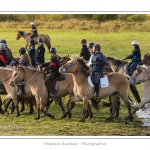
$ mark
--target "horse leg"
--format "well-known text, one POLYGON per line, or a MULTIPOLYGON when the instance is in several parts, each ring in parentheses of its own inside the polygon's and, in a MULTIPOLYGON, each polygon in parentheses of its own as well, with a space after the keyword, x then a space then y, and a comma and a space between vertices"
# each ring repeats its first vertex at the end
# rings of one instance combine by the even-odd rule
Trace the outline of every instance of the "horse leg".
POLYGON ((115 116, 115 118, 118 118, 119 116, 120 104, 120 97, 118 95, 118 105, 117 110, 115 116))
POLYGON ((46 103, 48 101, 45 101, 45 103, 41 101, 43 100, 41 98, 40 100, 40 111, 42 112, 47 116, 53 119, 55 119, 54 115, 52 115, 46 111, 45 112, 44 107, 46 103))
POLYGON ((8 114, 7 110, 11 102, 13 102, 12 98, 7 99, 7 97, 6 97, 3 103, 4 103, 4 111, 6 114, 7 116, 8 114), (8 102, 7 103, 7 101, 8 101, 8 102))
POLYGON ((125 120, 129 120, 129 118, 131 122, 133 118, 133 116, 136 112, 137 111, 141 108, 147 103, 149 102, 149 98, 148 97, 144 97, 144 99, 143 97, 141 101, 133 111, 130 115, 129 113, 129 116, 125 117, 125 120))
POLYGON ((19 107, 18 101, 16 102, 15 100, 14 102, 17 114, 16 113, 16 117, 19 117, 20 116, 19 107))
POLYGON ((22 112, 26 109, 25 108, 24 98, 20 98, 19 101, 21 101, 22 106, 20 112, 22 112))
POLYGON ((62 98, 58 98, 57 101, 57 105, 61 108, 63 115, 65 112, 65 110, 63 106, 62 98))
POLYGON ((40 118, 40 99, 37 97, 35 97, 36 101, 37 109, 37 117, 36 115, 35 120, 41 119, 40 118))
POLYGON ((4 110, 2 108, 2 104, 1 95, 0 97, 0 113, 3 114, 4 114, 4 110))
POLYGON ((136 86, 133 84, 134 85, 130 85, 131 92, 132 92, 134 96, 138 103, 142 100, 141 99, 137 90, 136 86))
POLYGON ((30 109, 29 114, 33 114, 34 113, 33 104, 33 97, 31 98, 29 98, 29 105, 30 109))
POLYGON ((88 100, 85 98, 83 98, 83 114, 82 119, 78 122, 85 122, 85 119, 86 113, 88 109, 88 100))
MULTIPOLYGON (((90 119, 93 118, 93 114, 89 103, 88 104, 88 112, 87 110, 88 114, 88 117, 89 115, 88 120, 92 120, 90 119)), ((85 118, 87 118, 87 114, 86 113, 85 118)))
POLYGON ((10 114, 12 114, 14 112, 15 108, 15 107, 13 100, 10 108, 10 114))
POLYGON ((118 93, 115 93, 110 96, 112 105, 112 111, 110 117, 105 120, 112 120, 114 117, 114 115, 118 107, 118 93))

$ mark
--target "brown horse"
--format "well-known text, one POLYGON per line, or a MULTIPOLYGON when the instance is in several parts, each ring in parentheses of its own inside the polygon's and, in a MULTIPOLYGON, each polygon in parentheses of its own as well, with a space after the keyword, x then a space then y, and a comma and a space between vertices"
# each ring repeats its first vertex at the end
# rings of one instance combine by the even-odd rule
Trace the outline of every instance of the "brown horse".
MULTIPOLYGON (((47 104, 48 96, 48 91, 45 85, 44 78, 44 73, 40 71, 25 67, 15 66, 14 65, 14 69, 11 80, 11 85, 14 86, 14 82, 17 83, 22 82, 20 81, 24 80, 29 83, 31 90, 33 94, 36 98, 37 110, 38 108, 37 117, 34 119, 40 119, 40 111, 41 111, 46 115, 51 118, 54 119, 54 116, 49 113, 46 113, 48 112, 44 110, 44 106, 47 104), (40 80, 40 82, 36 82, 39 80, 40 80)), ((60 80, 56 81, 56 84, 55 89, 57 90, 57 94, 53 97, 50 98, 58 98, 63 97, 69 94, 71 98, 74 94, 73 93, 73 89, 74 83, 73 85, 72 75, 70 74, 66 74, 65 76, 65 80, 60 80)))
MULTIPOLYGON (((89 67, 87 67, 83 58, 81 57, 73 57, 72 59, 62 66, 60 68, 60 73, 72 73, 74 83, 78 90, 77 89, 77 94, 71 98, 68 102, 68 106, 67 108, 69 113, 71 111, 70 106, 71 103, 74 102, 81 100, 83 101, 83 116, 81 120, 83 122, 85 121, 85 117, 88 107, 88 101, 93 97, 94 89, 93 87, 89 85, 88 81, 88 77, 86 72, 89 70, 89 67)), ((111 73, 107 75, 109 83, 109 86, 106 88, 100 88, 99 93, 99 97, 100 99, 108 97, 110 95, 112 95, 112 99, 116 92, 124 101, 128 109, 129 115, 131 112, 131 106, 129 102, 128 97, 129 84, 127 79, 124 75, 117 73, 111 73)), ((118 98, 117 101, 112 101, 113 103, 113 113, 110 117, 110 119, 112 119, 117 107, 116 106, 118 103, 118 98)))
POLYGON ((150 66, 150 54, 148 53, 147 52, 144 56, 144 57, 141 63, 147 65, 145 66, 150 66))
MULTIPOLYGON (((17 111, 17 113, 16 117, 20 116, 19 107, 19 97, 17 96, 18 88, 19 87, 14 87, 14 88, 10 86, 11 76, 13 72, 13 68, 11 67, 4 68, 0 67, 0 80, 3 84, 7 92, 8 94, 9 92, 9 94, 13 100, 15 106, 17 111)), ((28 98, 33 98, 33 96, 31 92, 30 88, 28 84, 26 84, 25 87, 25 91, 26 95, 24 95, 28 98)))
POLYGON ((143 89, 141 102, 137 105, 133 112, 128 116, 126 117, 127 121, 128 119, 132 119, 132 117, 136 111, 137 111, 145 105, 145 104, 150 102, 150 91, 149 93, 150 89, 150 66, 143 65, 143 66, 138 65, 136 69, 133 74, 132 78, 130 78, 129 83, 132 84, 137 84, 142 83, 143 89))
MULTIPOLYGON (((33 38, 35 42, 35 44, 37 44, 37 40, 38 38, 42 38, 47 47, 50 53, 51 44, 50 37, 48 35, 40 34, 39 35, 33 38)), ((23 31, 18 31, 16 38, 16 40, 18 40, 22 37, 26 40, 26 44, 25 48, 27 49, 28 43, 29 42, 31 33, 27 33, 23 31)))
MULTIPOLYGON (((117 72, 123 74, 124 74, 124 66, 128 63, 124 61, 123 61, 110 57, 106 57, 108 66, 114 71, 112 72, 117 72)), ((133 95, 137 101, 138 103, 142 100, 141 99, 137 90, 136 86, 133 84, 134 85, 130 85, 130 89, 133 95)), ((130 97, 128 98, 132 101, 130 97)))

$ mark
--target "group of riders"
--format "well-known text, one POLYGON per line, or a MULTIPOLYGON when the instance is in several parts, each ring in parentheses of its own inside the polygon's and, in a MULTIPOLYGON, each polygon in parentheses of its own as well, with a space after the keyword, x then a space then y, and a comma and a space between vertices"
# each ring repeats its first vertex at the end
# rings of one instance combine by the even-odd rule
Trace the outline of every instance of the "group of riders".
MULTIPOLYGON (((26 53, 26 49, 22 46, 19 50, 20 56, 19 58, 14 58, 11 51, 8 47, 6 41, 4 39, 0 41, 0 65, 1 67, 5 67, 7 65, 11 65, 16 64, 16 62, 20 65, 28 67, 36 67, 38 64, 42 69, 42 70, 46 72, 45 84, 48 89, 50 96, 54 96, 57 92, 54 87, 52 82, 56 77, 60 76, 59 70, 60 64, 60 58, 57 54, 57 51, 55 47, 52 47, 50 50, 51 55, 50 62, 46 63, 45 62, 45 52, 44 43, 42 38, 38 38, 37 43, 38 41, 38 45, 37 49, 35 46, 35 42, 33 38, 34 37, 38 35, 37 29, 33 22, 31 22, 32 30, 32 34, 29 41, 28 46, 29 44, 29 49, 28 53, 26 53)), ((93 82, 95 89, 94 97, 98 99, 99 91, 99 79, 103 72, 104 67, 107 63, 106 57, 102 54, 100 45, 92 42, 87 46, 87 41, 86 39, 82 39, 81 38, 80 43, 82 46, 82 48, 80 52, 80 57, 83 57, 90 68, 90 74, 93 78, 93 82)), ((133 50, 131 54, 123 59, 132 59, 132 61, 129 65, 129 73, 131 77, 133 73, 137 66, 141 61, 141 54, 139 45, 138 41, 134 41, 130 44, 133 46, 133 50)), ((23 95, 25 94, 24 89, 24 85, 20 85, 18 95, 23 95)))

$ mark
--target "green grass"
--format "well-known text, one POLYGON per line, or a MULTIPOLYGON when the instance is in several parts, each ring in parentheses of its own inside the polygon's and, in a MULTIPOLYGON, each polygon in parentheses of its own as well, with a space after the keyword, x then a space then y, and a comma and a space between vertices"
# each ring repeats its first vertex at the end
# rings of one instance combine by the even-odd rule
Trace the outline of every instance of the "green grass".
MULTIPOLYGON (((60 109, 56 104, 52 104, 49 110, 49 112, 55 115, 56 120, 53 120, 47 117, 42 118, 39 120, 35 121, 34 118, 36 115, 36 109, 34 114, 30 115, 26 114, 30 109, 26 108, 25 112, 21 113, 21 116, 17 118, 14 117, 16 112, 8 117, 4 115, 0 115, 1 118, 0 123, 0 135, 13 136, 21 135, 22 136, 39 136, 37 135, 46 136, 120 136, 138 136, 144 133, 150 133, 149 129, 146 127, 142 127, 142 123, 139 118, 135 114, 133 122, 128 122, 124 121, 124 117, 128 115, 127 109, 122 101, 120 111, 120 117, 117 119, 113 119, 113 121, 106 121, 106 118, 109 117, 109 107, 104 107, 100 104, 100 110, 98 113, 92 106, 92 110, 94 114, 94 118, 90 121, 86 120, 85 124, 78 121, 82 118, 82 102, 77 102, 76 106, 72 112, 73 117, 70 120, 66 118, 67 119, 61 120, 60 118, 62 114, 60 109)), ((101 33, 98 31, 87 31, 55 30, 40 30, 39 33, 44 34, 48 34, 51 39, 51 43, 53 47, 56 47, 59 56, 64 56, 69 54, 70 58, 73 55, 79 55, 81 47, 79 43, 81 38, 86 38, 88 42, 92 42, 99 43, 102 47, 101 51, 107 56, 116 57, 114 58, 122 59, 126 56, 130 54, 132 50, 131 43, 135 39, 139 41, 141 49, 142 56, 149 51, 149 44, 150 34, 147 32, 137 32, 105 33, 101 33)), ((14 56, 19 56, 18 52, 20 47, 25 46, 25 41, 22 37, 19 41, 16 40, 17 28, 16 31, 11 32, 1 32, 1 39, 6 39, 8 46, 12 51, 14 56)), ((45 45, 46 51, 45 56, 47 61, 49 61, 50 55, 45 45)), ((141 85, 138 85, 138 88, 140 95, 142 94, 141 85)), ((67 98, 64 98, 64 105, 66 109, 66 104, 67 98)), ((129 94, 134 101, 135 101, 130 91, 129 94)), ((108 101, 107 99, 104 101, 108 101)))

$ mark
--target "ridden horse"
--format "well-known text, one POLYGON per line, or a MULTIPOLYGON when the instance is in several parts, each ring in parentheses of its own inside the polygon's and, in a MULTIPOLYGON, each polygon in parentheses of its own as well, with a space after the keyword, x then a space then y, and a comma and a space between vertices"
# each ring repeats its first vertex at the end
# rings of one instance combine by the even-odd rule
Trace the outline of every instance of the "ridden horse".
MULTIPOLYGON (((13 87, 10 86, 11 76, 13 72, 13 68, 11 67, 5 67, 7 68, 0 67, 0 80, 3 84, 5 88, 7 93, 9 93, 9 94, 13 100, 15 107, 17 111, 17 113, 16 117, 20 116, 19 107, 19 97, 17 96, 18 88, 18 87, 13 88, 13 87)), ((26 84, 25 87, 25 91, 26 95, 24 95, 28 98, 33 98, 33 96, 31 92, 30 88, 28 84, 26 84)), ((30 108, 30 111, 33 111, 33 109, 31 110, 30 108)), ((32 113, 34 112, 30 112, 28 113, 32 113)))
MULTIPOLYGON (((89 71, 89 68, 86 64, 83 58, 81 57, 73 57, 72 59, 62 66, 59 68, 60 73, 72 73, 74 84, 77 88, 77 94, 74 95, 68 102, 67 109, 68 109, 66 113, 70 112, 71 110, 70 106, 72 102, 75 102, 81 100, 83 101, 83 116, 81 120, 79 120, 83 122, 85 121, 85 117, 88 107, 88 101, 93 97, 94 89, 93 87, 89 85, 88 80, 87 71, 89 71)), ((129 103, 128 96, 129 84, 127 79, 124 75, 117 73, 111 73, 107 75, 109 83, 109 86, 106 88, 100 88, 99 93, 99 97, 100 99, 108 97, 110 94, 112 99, 114 98, 112 97, 117 94, 116 93, 122 98, 128 109, 128 112, 130 115, 131 111, 131 104, 129 103)), ((112 119, 116 110, 118 103, 118 98, 116 102, 115 100, 116 99, 112 100, 113 110, 113 111, 109 119, 112 119)))
MULTIPOLYGON (((110 57, 106 57, 107 61, 107 65, 114 71, 112 72, 117 72, 122 74, 126 74, 124 72, 124 66, 128 63, 124 61, 123 61, 110 57)), ((137 101, 138 103, 142 100, 141 99, 137 90, 136 86, 133 84, 134 85, 130 85, 130 89, 133 95, 137 101)), ((130 97, 128 98, 132 101, 130 97)))
MULTIPOLYGON (((32 92, 36 99, 37 109, 37 115, 35 119, 40 119, 40 111, 41 111, 46 115, 51 118, 54 119, 54 115, 52 115, 43 109, 46 104, 49 96, 48 95, 48 91, 45 85, 44 78, 44 72, 37 70, 25 67, 18 66, 14 66, 14 69, 11 80, 11 85, 14 86, 14 82, 17 83, 21 82, 23 79, 26 83, 28 81, 32 92), (40 82, 36 82, 39 80, 40 80, 40 82)), ((72 75, 70 74, 66 74, 65 76, 65 80, 61 80, 56 82, 56 84, 55 89, 57 90, 57 94, 53 97, 50 98, 58 98, 63 97, 69 94, 71 98, 73 95, 73 84, 72 75)))
MULTIPOLYGON (((51 44, 50 37, 48 35, 40 34, 39 35, 34 37, 33 40, 34 38, 35 44, 39 43, 37 41, 38 38, 42 38, 47 47, 50 53, 51 44)), ((28 43, 30 39, 30 35, 33 33, 27 33, 23 31, 18 31, 16 38, 16 40, 18 40, 22 37, 26 40, 26 44, 25 48, 27 49, 28 43)))
POLYGON ((130 78, 129 83, 132 84, 137 84, 142 83, 143 89, 141 102, 139 103, 131 114, 124 119, 128 119, 126 120, 131 119, 132 119, 132 117, 136 111, 137 111, 145 105, 145 104, 150 102, 150 91, 149 93, 150 89, 150 66, 143 65, 143 66, 138 65, 132 76, 132 78, 130 78))

